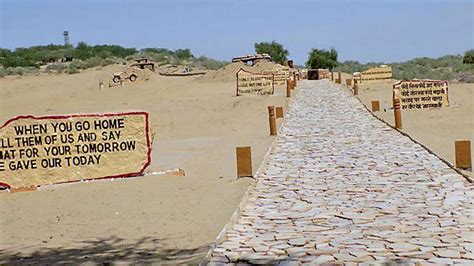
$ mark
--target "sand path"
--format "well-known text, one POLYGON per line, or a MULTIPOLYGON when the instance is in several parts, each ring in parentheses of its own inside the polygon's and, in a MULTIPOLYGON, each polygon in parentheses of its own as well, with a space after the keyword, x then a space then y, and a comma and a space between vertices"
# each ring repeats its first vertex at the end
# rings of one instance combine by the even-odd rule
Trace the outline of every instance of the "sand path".
POLYGON ((396 260, 405 260, 413 263, 419 261, 441 264, 461 263, 474 264, 474 222, 473 185, 419 145, 380 122, 367 112, 357 99, 342 87, 327 81, 301 81, 287 114, 286 120, 254 186, 250 189, 246 203, 237 222, 226 231, 224 239, 212 252, 209 258, 211 263, 235 262, 267 263, 279 261, 290 261, 320 263, 331 262, 362 262, 396 260))

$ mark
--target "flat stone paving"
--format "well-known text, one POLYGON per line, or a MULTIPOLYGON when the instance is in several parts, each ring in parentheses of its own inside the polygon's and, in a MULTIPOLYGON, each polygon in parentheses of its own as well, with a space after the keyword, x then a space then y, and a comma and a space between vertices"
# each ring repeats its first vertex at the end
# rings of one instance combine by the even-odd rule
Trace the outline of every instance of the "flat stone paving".
POLYGON ((249 194, 248 200, 237 222, 227 231, 225 240, 212 251, 209 264, 234 262, 299 264, 342 263, 349 264, 395 261, 406 263, 459 264, 474 265, 474 194, 473 185, 423 148, 376 119, 346 89, 329 81, 301 81, 298 87, 284 124, 264 166, 261 174, 257 178, 255 187, 249 194))

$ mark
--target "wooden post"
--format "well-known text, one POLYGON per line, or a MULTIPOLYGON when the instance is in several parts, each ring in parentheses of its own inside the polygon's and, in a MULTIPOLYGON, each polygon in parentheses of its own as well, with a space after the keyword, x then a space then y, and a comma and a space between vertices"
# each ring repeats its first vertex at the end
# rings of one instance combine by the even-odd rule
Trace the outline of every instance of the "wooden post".
POLYGON ((341 72, 338 72, 338 81, 337 79, 338 83, 337 81, 338 84, 342 84, 342 76, 341 72))
POLYGON ((372 112, 380 111, 380 105, 379 101, 373 101, 371 102, 372 108, 372 112))
POLYGON ((460 141, 455 141, 455 162, 456 168, 465 169, 465 170, 472 169, 471 148, 471 144, 469 140, 464 140, 460 141))
POLYGON ((237 177, 252 177, 253 175, 252 165, 251 148, 250 146, 246 146, 244 147, 236 147, 237 168, 237 177))
POLYGON ((396 98, 397 99, 393 99, 394 119, 395 117, 395 128, 400 129, 402 128, 401 112, 400 105, 400 99, 396 98))
POLYGON ((287 96, 288 98, 291 97, 291 83, 290 79, 285 80, 288 82, 286 82, 287 84, 287 91, 286 89, 287 93, 287 96))
POLYGON ((334 79, 334 72, 331 71, 331 81, 335 80, 334 79))
POLYGON ((354 80, 353 91, 354 95, 358 95, 358 90, 359 88, 357 80, 354 80))
POLYGON ((269 124, 270 131, 270 135, 277 135, 276 125, 275 108, 274 106, 268 106, 269 124))
POLYGON ((276 112, 276 118, 283 118, 284 116, 283 107, 277 107, 275 108, 276 112))

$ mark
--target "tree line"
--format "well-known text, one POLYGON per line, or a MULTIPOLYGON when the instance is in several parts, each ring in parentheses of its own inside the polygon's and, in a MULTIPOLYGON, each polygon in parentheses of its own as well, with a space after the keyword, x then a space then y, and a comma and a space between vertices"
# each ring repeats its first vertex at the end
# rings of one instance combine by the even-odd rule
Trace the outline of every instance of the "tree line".
MULTIPOLYGON (((438 79, 449 80, 456 79, 462 82, 474 83, 474 50, 470 50, 465 52, 464 56, 460 55, 449 55, 436 58, 426 58, 428 57, 416 58, 405 62, 395 63, 391 63, 393 71, 394 79, 405 80, 417 78, 422 79, 438 79)), ((365 64, 354 61, 350 61, 338 62, 338 54, 336 49, 321 49, 313 48, 309 53, 305 66, 307 69, 328 69, 332 71, 339 71, 348 73, 361 72, 369 68, 387 64, 383 62, 370 62, 365 64)), ((270 42, 265 42, 255 43, 255 49, 257 53, 266 53, 270 55, 273 61, 282 64, 287 61, 289 54, 287 50, 282 45, 275 41, 270 42)))
MULTIPOLYGON (((79 69, 84 69, 97 66, 103 66, 115 63, 123 63, 135 57, 146 57, 160 64, 184 64, 199 68, 217 69, 227 64, 228 62, 211 59, 203 56, 195 58, 190 49, 179 49, 173 50, 162 48, 146 48, 142 49, 128 48, 117 45, 89 45, 84 42, 80 42, 74 47, 70 45, 54 45, 34 46, 27 48, 19 48, 12 50, 0 48, 0 64, 5 69, 37 68, 50 62, 71 62, 68 66, 62 65, 49 65, 48 68, 58 72, 65 71, 69 73, 77 73, 79 69)), ((468 82, 474 82, 474 49, 466 52, 464 56, 458 55, 450 55, 437 58, 416 58, 405 62, 392 64, 395 79, 427 78, 434 79, 457 79, 468 82)), ((305 67, 311 69, 321 68, 350 73, 363 71, 371 67, 387 63, 381 62, 374 62, 363 64, 356 61, 350 61, 338 62, 338 51, 334 48, 328 49, 322 49, 314 48, 309 52, 305 67)), ((269 54, 274 62, 282 64, 288 61, 289 51, 281 44, 274 40, 270 42, 258 42, 254 44, 255 52, 269 54)))

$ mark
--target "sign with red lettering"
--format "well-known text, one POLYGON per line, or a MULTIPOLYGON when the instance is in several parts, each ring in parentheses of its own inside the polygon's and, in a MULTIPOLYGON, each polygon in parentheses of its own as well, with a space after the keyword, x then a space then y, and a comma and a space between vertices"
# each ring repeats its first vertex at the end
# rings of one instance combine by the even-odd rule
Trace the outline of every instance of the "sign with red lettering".
POLYGON ((92 179, 129 177, 141 175, 150 163, 151 146, 148 113, 144 112, 130 112, 126 113, 116 113, 52 116, 35 117, 31 116, 18 116, 7 121, 0 129, 0 187, 11 188, 19 188, 92 179))

